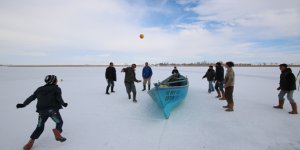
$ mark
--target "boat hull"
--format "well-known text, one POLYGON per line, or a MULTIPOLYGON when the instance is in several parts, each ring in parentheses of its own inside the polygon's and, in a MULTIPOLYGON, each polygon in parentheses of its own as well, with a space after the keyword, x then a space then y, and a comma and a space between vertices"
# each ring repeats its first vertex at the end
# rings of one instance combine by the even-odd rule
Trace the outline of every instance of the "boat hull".
POLYGON ((185 98, 187 94, 188 90, 188 83, 187 85, 181 86, 168 87, 164 87, 156 86, 149 91, 148 92, 148 93, 151 97, 159 106, 163 111, 164 116, 167 120, 169 117, 172 109, 181 103, 185 98))

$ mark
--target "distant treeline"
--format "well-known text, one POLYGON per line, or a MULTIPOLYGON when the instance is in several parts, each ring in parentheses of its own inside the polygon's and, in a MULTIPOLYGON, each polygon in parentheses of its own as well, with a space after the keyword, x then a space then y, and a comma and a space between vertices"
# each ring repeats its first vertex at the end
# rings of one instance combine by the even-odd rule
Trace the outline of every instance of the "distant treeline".
MULTIPOLYGON (((109 65, 91 65, 87 64, 83 65, 1 65, 0 63, 0 66, 5 67, 106 67, 109 65)), ((194 67, 192 66, 199 67, 205 67, 210 65, 214 66, 215 64, 216 63, 204 62, 197 62, 195 63, 163 63, 151 64, 151 66, 163 66, 161 67, 168 66, 179 66, 194 67)), ((280 64, 278 63, 261 63, 257 64, 245 63, 235 63, 235 66, 242 67, 276 67, 280 64)), ((130 64, 118 65, 120 64, 115 64, 116 67, 121 67, 130 66, 130 64)), ((287 64, 291 67, 300 67, 300 64, 287 64)), ((139 66, 143 66, 145 64, 136 64, 139 66)))
MULTIPOLYGON (((163 63, 153 64, 156 66, 207 66, 211 65, 214 66, 215 64, 216 63, 204 62, 198 62, 194 63, 163 63)), ((246 63, 235 63, 235 66, 246 67, 276 67, 280 64, 278 63, 260 63, 256 64, 246 63)), ((300 64, 287 64, 291 67, 300 67, 300 64)))

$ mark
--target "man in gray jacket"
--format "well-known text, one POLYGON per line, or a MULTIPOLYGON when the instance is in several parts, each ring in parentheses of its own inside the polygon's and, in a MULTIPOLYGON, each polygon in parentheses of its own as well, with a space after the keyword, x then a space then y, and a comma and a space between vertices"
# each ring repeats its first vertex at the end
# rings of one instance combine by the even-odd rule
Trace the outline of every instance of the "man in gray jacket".
POLYGON ((125 72, 125 78, 124 80, 126 88, 128 94, 128 98, 131 99, 131 91, 133 94, 133 102, 137 102, 136 97, 136 88, 134 82, 141 82, 141 80, 138 80, 137 81, 135 72, 136 64, 132 64, 132 66, 130 67, 124 68, 123 67, 122 72, 125 72))

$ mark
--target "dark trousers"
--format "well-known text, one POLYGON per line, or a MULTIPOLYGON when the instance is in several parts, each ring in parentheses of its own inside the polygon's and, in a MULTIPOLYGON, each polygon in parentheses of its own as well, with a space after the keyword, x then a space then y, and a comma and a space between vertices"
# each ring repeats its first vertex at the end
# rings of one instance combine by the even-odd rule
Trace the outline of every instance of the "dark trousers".
POLYGON ((133 100, 137 99, 136 98, 136 88, 134 82, 125 82, 126 90, 129 96, 132 91, 133 93, 133 100))
POLYGON ((44 111, 39 113, 38 124, 35 130, 30 137, 32 139, 38 139, 44 130, 45 122, 47 121, 49 117, 56 123, 56 129, 60 131, 61 133, 62 131, 63 121, 61 116, 59 112, 59 111, 51 109, 50 110, 44 111))
POLYGON ((106 89, 107 93, 110 87, 111 87, 111 91, 113 91, 114 87, 114 81, 113 80, 109 80, 108 78, 107 82, 108 84, 106 89))
POLYGON ((233 93, 234 87, 232 86, 228 86, 230 87, 226 87, 225 90, 225 99, 226 99, 228 104, 232 104, 233 105, 234 104, 233 97, 233 93))
POLYGON ((218 80, 215 84, 215 88, 217 92, 222 91, 220 92, 224 92, 223 87, 223 82, 218 82, 218 80))

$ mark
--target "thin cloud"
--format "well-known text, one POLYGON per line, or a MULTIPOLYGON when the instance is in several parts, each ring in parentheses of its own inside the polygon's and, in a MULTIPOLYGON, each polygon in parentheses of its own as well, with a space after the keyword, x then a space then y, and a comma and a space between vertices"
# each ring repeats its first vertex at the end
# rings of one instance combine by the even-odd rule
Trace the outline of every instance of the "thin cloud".
POLYGON ((45 1, 41 2, 30 0, 25 2, 20 0, 16 2, 8 1, 0 1, 0 63, 8 64, 13 63, 18 64, 22 63, 27 64, 35 63, 48 64, 106 64, 111 61, 118 63, 143 63, 147 60, 151 63, 170 62, 210 61, 226 60, 255 62, 260 61, 281 61, 286 60, 296 63, 300 63, 296 58, 299 45, 295 40, 300 38, 300 20, 295 18, 300 18, 299 2, 295 0, 284 1, 278 0, 268 0, 264 1, 256 0, 233 0, 229 1, 219 0, 210 0, 206 1, 192 0, 182 1, 184 0, 170 1, 166 0, 156 3, 151 1, 151 5, 144 0, 118 0, 102 1, 94 0, 82 1, 78 0, 72 1, 45 1), (272 46, 263 44, 265 40, 286 40, 285 44, 276 43, 272 46), (168 20, 163 20, 166 14, 173 16, 168 20), (138 38, 141 33, 145 35, 144 39, 138 38), (33 58, 40 57, 44 58, 33 61, 33 58), (175 11, 184 11, 183 15, 175 11))

